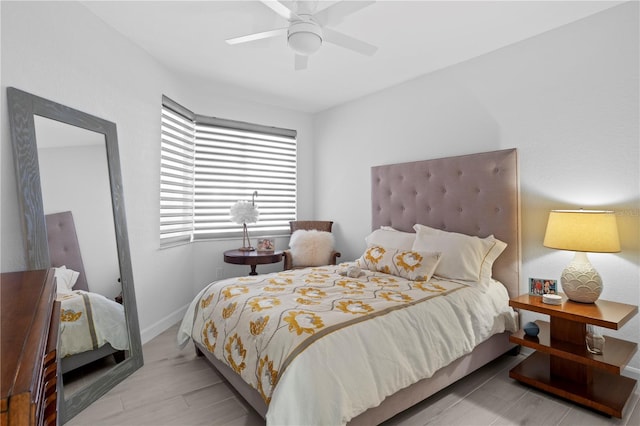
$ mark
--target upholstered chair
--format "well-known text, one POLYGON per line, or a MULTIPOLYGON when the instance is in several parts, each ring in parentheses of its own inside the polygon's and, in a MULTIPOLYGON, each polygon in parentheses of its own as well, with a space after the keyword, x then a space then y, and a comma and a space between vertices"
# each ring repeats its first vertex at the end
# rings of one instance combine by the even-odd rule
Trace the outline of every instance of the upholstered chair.
MULTIPOLYGON (((298 230, 305 230, 309 231, 311 230, 322 231, 331 233, 333 222, 331 221, 290 221, 290 230, 291 234, 298 230)), ((297 269, 309 266, 318 266, 316 265, 302 265, 294 260, 295 251, 290 249, 283 252, 284 264, 284 270, 297 269)), ((331 250, 328 264, 336 265, 337 259, 341 254, 335 250, 331 250)))

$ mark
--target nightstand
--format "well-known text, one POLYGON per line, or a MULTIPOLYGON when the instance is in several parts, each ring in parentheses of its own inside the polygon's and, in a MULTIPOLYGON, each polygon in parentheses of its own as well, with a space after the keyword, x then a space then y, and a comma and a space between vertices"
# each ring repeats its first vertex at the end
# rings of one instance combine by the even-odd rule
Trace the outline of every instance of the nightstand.
POLYGON ((592 355, 585 347, 586 324, 617 330, 638 313, 638 306, 602 300, 587 304, 570 301, 562 294, 562 305, 551 305, 542 303, 542 297, 525 294, 510 300, 509 305, 516 308, 549 315, 550 321, 535 321, 541 330, 537 337, 527 336, 522 329, 511 336, 509 341, 537 350, 509 372, 509 376, 521 382, 611 416, 622 418, 623 410, 636 385, 636 380, 620 375, 621 371, 637 350, 637 344, 612 337, 606 335, 603 355, 592 355))
POLYGON ((243 265, 250 265, 251 269, 250 275, 257 275, 256 269, 256 265, 261 264, 268 264, 282 262, 283 255, 283 251, 275 251, 265 252, 255 251, 229 250, 224 252, 224 262, 227 263, 243 265))

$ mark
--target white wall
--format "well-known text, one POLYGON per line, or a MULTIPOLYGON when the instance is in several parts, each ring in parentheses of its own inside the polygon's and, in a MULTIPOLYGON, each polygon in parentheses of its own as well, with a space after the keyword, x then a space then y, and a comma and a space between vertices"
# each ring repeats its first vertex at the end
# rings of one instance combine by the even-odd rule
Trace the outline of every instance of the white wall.
MULTIPOLYGON (((318 114, 315 121, 316 165, 316 215, 336 220, 338 246, 347 260, 359 256, 366 247, 363 238, 370 230, 370 166, 517 147, 519 152, 522 205, 522 258, 521 291, 526 293, 528 277, 559 278, 561 271, 571 259, 572 253, 548 249, 542 246, 548 211, 555 208, 604 208, 617 210, 622 249, 620 254, 591 254, 590 259, 603 277, 605 288, 601 298, 634 304, 640 303, 640 162, 638 120, 639 112, 639 50, 638 3, 633 1, 564 27, 318 114)), ((638 342, 640 338, 640 314, 620 330, 605 332, 638 342)), ((636 354, 629 366, 640 369, 640 355, 636 354)))
POLYGON ((227 118, 268 124, 299 130, 300 182, 299 210, 307 214, 312 208, 312 186, 313 165, 311 161, 312 132, 310 116, 302 113, 249 102, 226 95, 229 89, 195 82, 172 74, 141 49, 124 38, 77 2, 1 2, 2 59, 1 80, 1 201, 0 231, 1 237, 0 271, 6 272, 23 269, 26 263, 22 240, 21 226, 5 97, 7 87, 12 86, 117 123, 126 213, 138 309, 143 343, 180 319, 183 310, 203 283, 216 279, 212 272, 223 266, 225 273, 245 272, 223 264, 222 253, 224 249, 238 246, 238 241, 210 242, 159 250, 159 156, 161 95, 165 94, 195 111, 227 118))

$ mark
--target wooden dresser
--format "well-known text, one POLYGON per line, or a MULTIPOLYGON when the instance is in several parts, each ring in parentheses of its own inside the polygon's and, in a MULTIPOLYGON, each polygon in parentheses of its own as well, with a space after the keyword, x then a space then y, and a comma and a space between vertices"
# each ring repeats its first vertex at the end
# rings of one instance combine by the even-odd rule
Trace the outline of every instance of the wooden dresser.
POLYGON ((58 364, 56 348, 61 305, 55 301, 56 291, 53 269, 45 270, 5 273, 0 276, 1 324, 1 392, 2 396, 0 426, 37 425, 56 425, 58 409, 58 364))

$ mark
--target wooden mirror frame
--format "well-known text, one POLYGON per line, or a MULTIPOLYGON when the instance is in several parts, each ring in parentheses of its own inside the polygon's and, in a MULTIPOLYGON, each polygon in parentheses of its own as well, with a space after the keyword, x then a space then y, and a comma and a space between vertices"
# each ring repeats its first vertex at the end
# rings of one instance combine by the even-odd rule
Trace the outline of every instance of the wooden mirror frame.
POLYGON ((105 139, 113 213, 125 315, 130 347, 128 357, 91 383, 76 392, 67 400, 61 394, 60 415, 61 423, 65 423, 143 365, 142 348, 136 303, 124 204, 121 172, 116 127, 114 123, 11 87, 7 89, 9 121, 17 180, 19 202, 22 214, 22 224, 28 270, 46 269, 51 266, 50 262, 40 177, 34 116, 39 116, 82 128, 105 135, 105 139))

